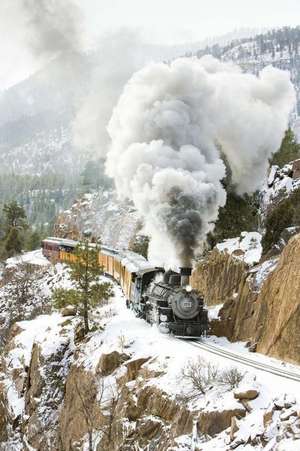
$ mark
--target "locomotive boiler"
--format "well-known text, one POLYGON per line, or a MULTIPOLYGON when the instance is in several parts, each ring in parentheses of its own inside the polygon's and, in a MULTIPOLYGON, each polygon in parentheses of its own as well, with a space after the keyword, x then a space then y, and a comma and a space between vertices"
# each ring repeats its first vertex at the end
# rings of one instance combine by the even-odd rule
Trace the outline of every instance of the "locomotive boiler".
POLYGON ((208 327, 208 315, 207 311, 204 307, 204 298, 189 286, 189 278, 192 272, 191 268, 184 267, 180 269, 180 274, 170 271, 166 272, 161 282, 153 282, 144 296, 145 310, 145 319, 150 323, 156 323, 162 333, 170 333, 176 336, 188 338, 199 337, 206 334, 208 327))

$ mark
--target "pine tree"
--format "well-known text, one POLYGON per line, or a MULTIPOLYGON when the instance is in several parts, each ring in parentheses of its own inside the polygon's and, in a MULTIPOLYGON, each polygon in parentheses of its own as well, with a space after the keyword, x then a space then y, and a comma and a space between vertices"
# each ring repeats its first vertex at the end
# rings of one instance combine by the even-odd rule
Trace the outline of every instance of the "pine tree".
POLYGON ((41 237, 38 231, 34 231, 32 232, 31 232, 27 240, 26 246, 28 250, 35 250, 41 247, 41 237))
POLYGON ((85 334, 89 332, 89 314, 90 308, 100 304, 103 300, 107 300, 112 294, 112 285, 108 282, 100 282, 99 278, 103 273, 103 268, 99 264, 98 258, 99 250, 99 246, 91 247, 87 240, 79 243, 74 253, 76 261, 68 263, 70 270, 70 277, 73 282, 75 289, 65 290, 67 289, 58 289, 53 292, 53 303, 56 308, 61 308, 71 304, 78 307, 81 315, 83 317, 85 334))
POLYGON ((12 227, 9 232, 5 240, 4 244, 4 248, 7 256, 10 257, 16 254, 21 253, 22 249, 22 240, 18 229, 14 227, 12 227))
POLYGON ((7 204, 4 204, 3 211, 3 212, 5 216, 5 221, 7 229, 8 233, 9 232, 11 228, 20 228, 24 229, 28 226, 27 224, 27 220, 25 211, 23 207, 19 205, 16 201, 13 201, 7 204))
POLYGON ((2 252, 4 258, 9 257, 21 252, 24 244, 24 231, 28 229, 28 225, 25 211, 23 207, 19 205, 15 200, 7 204, 4 204, 3 211, 3 232, 0 234, 3 235, 2 242, 1 246, 4 252, 2 252))
POLYGON ((297 143, 295 135, 291 129, 289 128, 286 132, 279 149, 273 156, 270 162, 273 165, 277 165, 280 167, 282 167, 289 162, 300 158, 300 144, 297 143))

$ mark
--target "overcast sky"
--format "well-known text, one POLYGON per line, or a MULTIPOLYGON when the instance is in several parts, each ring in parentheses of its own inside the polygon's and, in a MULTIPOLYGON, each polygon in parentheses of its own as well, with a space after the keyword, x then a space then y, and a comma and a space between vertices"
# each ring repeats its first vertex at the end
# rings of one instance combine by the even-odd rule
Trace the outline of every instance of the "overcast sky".
MULTIPOLYGON (((121 27, 126 27, 140 30, 146 39, 153 42, 167 44, 176 44, 191 41, 200 41, 206 38, 221 35, 242 28, 261 28, 300 24, 300 0, 154 0, 71 0, 80 5, 85 42, 90 44, 105 32, 117 30, 121 27)), ((26 39, 28 32, 25 25, 25 21, 19 8, 24 0, 0 0, 0 57, 2 62, 0 66, 0 89, 8 86, 26 76, 43 63, 42 59, 37 60, 28 47, 26 39)), ((30 0, 38 4, 40 0, 30 0)))
POLYGON ((192 40, 201 40, 207 37, 223 34, 238 28, 250 27, 255 28, 278 26, 288 24, 295 25, 300 23, 300 0, 148 0, 86 0, 78 2, 83 3, 93 32, 103 28, 114 28, 124 25, 143 28, 148 37, 170 43, 192 40))

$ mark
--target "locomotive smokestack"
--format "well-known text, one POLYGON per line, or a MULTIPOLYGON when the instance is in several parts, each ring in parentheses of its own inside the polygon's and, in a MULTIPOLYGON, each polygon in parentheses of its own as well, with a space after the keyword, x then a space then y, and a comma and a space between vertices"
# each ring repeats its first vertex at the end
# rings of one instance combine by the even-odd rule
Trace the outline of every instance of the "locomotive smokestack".
POLYGON ((180 268, 181 280, 181 287, 186 287, 189 283, 189 279, 192 272, 192 268, 188 267, 182 267, 180 268))

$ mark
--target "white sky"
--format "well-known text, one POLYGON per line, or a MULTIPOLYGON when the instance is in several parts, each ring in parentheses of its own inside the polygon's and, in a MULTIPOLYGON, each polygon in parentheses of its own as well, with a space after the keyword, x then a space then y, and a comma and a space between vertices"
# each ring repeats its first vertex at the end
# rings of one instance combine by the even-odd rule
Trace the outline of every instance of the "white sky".
POLYGON ((298 25, 300 21, 300 0, 174 0, 76 0, 80 4, 84 4, 84 8, 89 19, 89 24, 93 32, 104 28, 109 29, 124 26, 138 27, 144 30, 148 37, 169 43, 193 40, 201 40, 207 37, 221 35, 239 28, 256 28, 286 25, 298 25))
MULTIPOLYGON (((86 33, 86 37, 90 43, 98 36, 108 31, 118 30, 121 26, 141 30, 146 39, 153 42, 166 44, 176 44, 188 41, 200 41, 206 38, 225 34, 239 28, 261 28, 300 24, 300 0, 151 0, 72 0, 81 6, 86 33)), ((35 60, 26 44, 26 31, 23 18, 16 14, 16 7, 21 4, 23 0, 0 0, 0 90, 25 77, 40 65, 41 61, 35 60)))

